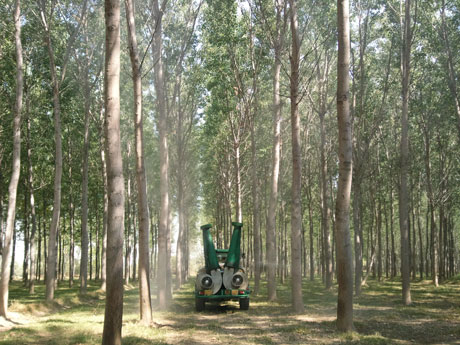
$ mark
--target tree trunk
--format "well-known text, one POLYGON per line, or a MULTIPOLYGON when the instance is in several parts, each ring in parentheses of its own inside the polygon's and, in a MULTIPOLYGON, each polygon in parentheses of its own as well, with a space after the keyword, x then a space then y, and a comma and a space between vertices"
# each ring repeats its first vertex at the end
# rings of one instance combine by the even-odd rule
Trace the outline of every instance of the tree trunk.
MULTIPOLYGON (((292 288, 292 302, 294 311, 300 313, 304 311, 302 292, 302 275, 301 264, 302 252, 301 243, 302 223, 301 200, 301 155, 300 132, 300 117, 298 109, 299 95, 299 75, 300 53, 300 41, 298 31, 296 0, 290 0, 290 19, 292 38, 292 48, 290 60, 291 69, 290 84, 291 118, 292 142, 292 162, 293 166, 292 173, 292 188, 291 225, 291 266, 292 288)), ((284 252, 287 253, 287 247, 284 252)))
POLYGON ((253 232, 254 264, 254 294, 257 295, 259 294, 260 284, 261 266, 262 264, 261 260, 260 239, 260 205, 258 189, 257 162, 256 140, 255 133, 255 117, 254 115, 251 126, 251 131, 252 175, 252 189, 253 211, 253 232))
POLYGON ((331 241, 329 229, 329 225, 330 211, 327 194, 327 165, 325 155, 326 137, 324 126, 324 120, 326 108, 322 110, 325 111, 320 113, 320 121, 321 143, 321 160, 321 216, 322 214, 321 223, 322 233, 323 233, 325 264, 326 289, 330 289, 332 286, 332 256, 331 241))
POLYGON ((378 281, 381 281, 382 278, 383 264, 382 260, 383 256, 382 234, 382 210, 380 197, 378 197, 377 200, 377 247, 378 245, 377 252, 377 273, 378 281))
POLYGON ((353 184, 353 213, 354 235, 355 267, 355 295, 360 297, 361 291, 363 271, 363 237, 361 225, 361 209, 362 205, 361 200, 361 180, 358 174, 355 174, 353 184))
MULTIPOLYGON (((422 231, 422 227, 420 215, 420 203, 417 208, 417 224, 419 240, 419 256, 420 261, 419 265, 420 275, 420 279, 423 280, 424 278, 424 263, 423 250, 422 231)), ((419 190, 422 190, 421 186, 419 184, 419 190)))
POLYGON ((89 80, 89 60, 85 69, 86 77, 84 81, 84 91, 85 97, 84 107, 85 111, 84 124, 84 137, 82 157, 82 186, 81 209, 81 251, 80 274, 80 294, 86 294, 87 290, 88 268, 88 192, 88 175, 89 145, 90 106, 91 98, 89 80))
MULTIPOLYGON (((108 181, 107 170, 104 146, 105 148, 104 138, 101 134, 100 146, 101 150, 101 171, 103 183, 103 190, 104 188, 103 197, 103 227, 102 242, 101 265, 101 290, 106 292, 107 270, 107 230, 108 222, 107 218, 108 214, 108 181)), ((103 114, 101 108, 101 119, 103 114)), ((102 118, 102 124, 104 121, 102 118)))
POLYGON ((102 345, 121 345, 121 338, 123 307, 123 263, 122 259, 124 220, 124 184, 121 149, 120 126, 120 92, 119 88, 120 66, 120 0, 105 0, 106 47, 105 52, 105 86, 104 90, 105 112, 105 148, 107 156, 108 207, 107 224, 107 289, 102 345))
POLYGON ((339 156, 339 169, 338 186, 336 202, 336 221, 337 269, 338 291, 337 318, 337 326, 340 332, 351 332, 353 328, 353 270, 349 223, 349 215, 350 199, 352 179, 352 126, 349 105, 349 79, 350 45, 349 0, 338 0, 337 5, 338 9, 337 13, 338 37, 337 88, 337 104, 339 156))
POLYGON ((15 260, 15 256, 17 237, 17 233, 15 229, 16 223, 14 226, 13 236, 12 253, 12 255, 10 267, 10 280, 11 282, 14 278, 15 260))
POLYGON ((432 257, 432 264, 431 271, 433 283, 437 288, 438 284, 438 234, 436 226, 435 208, 434 197, 431 179, 431 151, 429 130, 426 125, 423 129, 424 135, 425 156, 424 158, 425 164, 426 184, 429 210, 430 214, 430 222, 432 249, 431 253, 432 257))
POLYGON ((23 221, 24 241, 24 245, 23 268, 23 272, 22 279, 25 287, 27 285, 28 274, 29 254, 30 241, 29 238, 30 234, 29 213, 28 209, 29 201, 28 193, 27 189, 24 193, 24 217, 23 221))
MULTIPOLYGON (((30 128, 31 130, 30 115, 28 111, 27 124, 27 148, 28 170, 28 182, 29 198, 31 213, 31 218, 32 228, 30 236, 30 268, 29 289, 29 293, 34 295, 35 286, 36 272, 35 268, 36 264, 35 243, 35 237, 37 228, 36 213, 34 193, 33 173, 32 164, 32 151, 30 143, 30 128)), ((26 103, 28 109, 28 100, 26 103)))
POLYGON ((277 6, 276 13, 276 40, 274 46, 273 88, 273 133, 272 162, 269 205, 267 217, 266 248, 267 282, 267 296, 269 301, 273 301, 277 299, 276 288, 276 215, 278 195, 279 172, 280 166, 281 127, 281 123, 282 119, 281 114, 280 85, 281 59, 282 40, 281 23, 281 8, 277 6))
POLYGON ((0 316, 7 318, 10 272, 12 259, 11 244, 15 226, 16 199, 17 193, 17 189, 20 173, 21 133, 20 131, 21 123, 22 99, 23 95, 23 62, 21 36, 20 9, 20 0, 16 0, 14 13, 15 33, 16 57, 16 98, 13 123, 13 148, 12 173, 9 185, 9 192, 6 230, 2 253, 2 266, 0 292, 0 316))
POLYGON ((168 245, 167 241, 168 233, 169 211, 169 162, 167 134, 167 118, 165 101, 166 101, 164 89, 165 85, 162 55, 162 19, 164 8, 160 9, 158 0, 154 0, 153 5, 155 17, 154 44, 152 45, 153 55, 153 60, 155 61, 154 76, 154 83, 156 94, 158 117, 159 145, 160 165, 160 214, 158 234, 158 272, 157 276, 158 288, 158 306, 160 310, 166 309, 168 302, 168 294, 167 289, 168 273, 167 266, 169 266, 167 260, 168 245))
POLYGON ((95 252, 96 250, 95 257, 95 279, 99 281, 100 275, 100 218, 99 209, 100 208, 96 207, 96 242, 95 240, 96 245, 95 252))
POLYGON ((396 269, 396 251, 395 246, 394 225, 394 217, 393 196, 393 190, 394 189, 390 188, 390 225, 391 245, 391 278, 395 278, 397 270, 396 269))
POLYGON ((408 181, 409 159, 409 137, 408 133, 409 127, 408 120, 409 90, 411 39, 412 40, 410 17, 410 0, 405 0, 405 11, 404 22, 401 17, 401 27, 404 31, 402 34, 403 44, 401 54, 402 90, 402 106, 400 155, 400 171, 399 210, 401 241, 401 257, 402 287, 402 300, 405 305, 411 304, 410 281, 410 267, 409 228, 409 200, 408 181))
POLYGON ((70 183, 69 184, 69 227, 70 238, 69 255, 69 287, 72 287, 74 282, 75 264, 74 265, 75 259, 75 235, 74 237, 75 231, 75 208, 73 196, 72 178, 73 174, 72 165, 72 146, 70 140, 70 136, 68 144, 69 145, 68 156, 68 161, 69 167, 68 171, 69 179, 70 183))
POLYGON ((57 69, 55 63, 54 50, 52 45, 50 28, 45 24, 45 38, 49 56, 50 64, 51 80, 53 88, 53 101, 54 123, 55 153, 55 168, 54 185, 53 212, 52 221, 50 226, 47 261, 46 288, 46 300, 51 302, 54 298, 56 271, 56 241, 59 225, 61 202, 61 191, 62 169, 63 164, 62 159, 61 117, 60 100, 60 87, 57 75, 57 69))

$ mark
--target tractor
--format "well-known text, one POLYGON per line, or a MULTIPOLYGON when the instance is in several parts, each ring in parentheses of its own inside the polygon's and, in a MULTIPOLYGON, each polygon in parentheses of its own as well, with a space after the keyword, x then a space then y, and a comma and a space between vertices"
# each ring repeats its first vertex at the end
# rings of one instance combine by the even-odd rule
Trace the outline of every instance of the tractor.
POLYGON ((229 249, 216 249, 214 245, 210 230, 213 225, 207 224, 200 227, 203 233, 203 242, 205 263, 205 267, 201 268, 198 272, 195 285, 195 303, 196 311, 200 312, 204 310, 206 301, 218 302, 227 301, 238 301, 241 310, 249 310, 249 302, 250 292, 248 279, 243 268, 241 267, 240 262, 243 256, 240 252, 241 233, 242 223, 232 222, 233 230, 229 249))

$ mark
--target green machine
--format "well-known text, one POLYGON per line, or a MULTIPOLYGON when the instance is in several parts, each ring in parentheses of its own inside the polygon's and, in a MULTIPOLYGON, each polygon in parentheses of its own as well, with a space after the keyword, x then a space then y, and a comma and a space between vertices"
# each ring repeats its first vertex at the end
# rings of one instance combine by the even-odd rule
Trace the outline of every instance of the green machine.
POLYGON ((212 227, 211 223, 200 227, 203 232, 203 242, 205 262, 205 267, 199 270, 196 280, 195 287, 195 305, 197 311, 204 311, 206 301, 214 301, 216 302, 234 300, 239 302, 240 310, 249 310, 249 298, 250 292, 248 280, 243 268, 240 265, 241 254, 240 249, 241 233, 242 223, 232 222, 234 228, 229 249, 216 249, 214 245, 210 230, 212 227))

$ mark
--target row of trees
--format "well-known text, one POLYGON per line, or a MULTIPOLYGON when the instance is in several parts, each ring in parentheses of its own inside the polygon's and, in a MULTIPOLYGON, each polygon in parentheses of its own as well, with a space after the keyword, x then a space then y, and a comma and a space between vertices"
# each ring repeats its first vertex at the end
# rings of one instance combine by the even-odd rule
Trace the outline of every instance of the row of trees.
MULTIPOLYGON (((2 231, 2 314, 6 315, 11 258, 17 233, 24 240, 23 278, 33 293, 35 279, 46 276, 48 300, 53 299, 56 279, 74 281, 77 266, 81 294, 86 292, 88 276, 100 279, 109 299, 121 299, 123 279, 139 278, 141 321, 151 322, 150 278, 156 277, 159 309, 168 307, 173 285, 179 289, 189 275, 190 245, 197 241, 197 221, 213 220, 218 247, 228 247, 232 219, 245 223, 243 242, 246 266, 254 281, 254 293, 258 293, 264 272, 268 285, 268 300, 275 301, 277 285, 292 277, 293 306, 302 311, 301 278, 321 276, 327 289, 338 278, 340 301, 351 301, 351 290, 343 282, 354 270, 354 292, 358 297, 368 276, 394 278, 402 266, 404 304, 410 303, 410 279, 430 277, 435 284, 458 273, 458 158, 455 151, 460 137, 460 114, 457 90, 458 67, 453 52, 458 50, 459 5, 457 0, 432 2, 363 0, 333 4, 312 0, 298 1, 266 0, 193 2, 178 0, 124 3, 125 25, 118 21, 119 1, 106 1, 107 34, 104 39, 103 7, 94 0, 54 2, 14 1, 1 9, 0 71, 1 75, 0 224, 2 231), (348 171, 353 168, 352 217, 343 212, 350 186, 348 171), (354 265, 349 265, 351 245, 347 240, 347 219, 351 219, 354 265), (349 68, 338 48, 350 47, 349 68), (350 7, 351 34, 346 34, 347 12, 350 7), (341 111, 351 109, 349 122, 341 111), (121 80, 119 95, 115 93, 117 80, 121 80), (343 146, 352 136, 352 148, 343 146), (338 84, 351 90, 334 88, 338 84)), ((106 310, 121 325, 121 309, 106 310)), ((350 318, 341 328, 350 329, 350 318)))

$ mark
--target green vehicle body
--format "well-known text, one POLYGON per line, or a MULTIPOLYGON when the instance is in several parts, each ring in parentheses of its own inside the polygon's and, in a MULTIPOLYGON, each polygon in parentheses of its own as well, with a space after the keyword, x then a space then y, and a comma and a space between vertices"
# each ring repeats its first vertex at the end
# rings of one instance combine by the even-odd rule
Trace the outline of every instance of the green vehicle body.
POLYGON ((195 288, 195 305, 197 311, 204 311, 206 301, 212 302, 231 301, 239 301, 240 309, 247 310, 249 306, 250 288, 244 270, 240 265, 241 254, 240 249, 241 233, 242 223, 232 222, 234 228, 229 249, 215 249, 210 229, 213 226, 209 224, 201 226, 203 233, 203 243, 205 262, 205 267, 198 272, 195 288))

